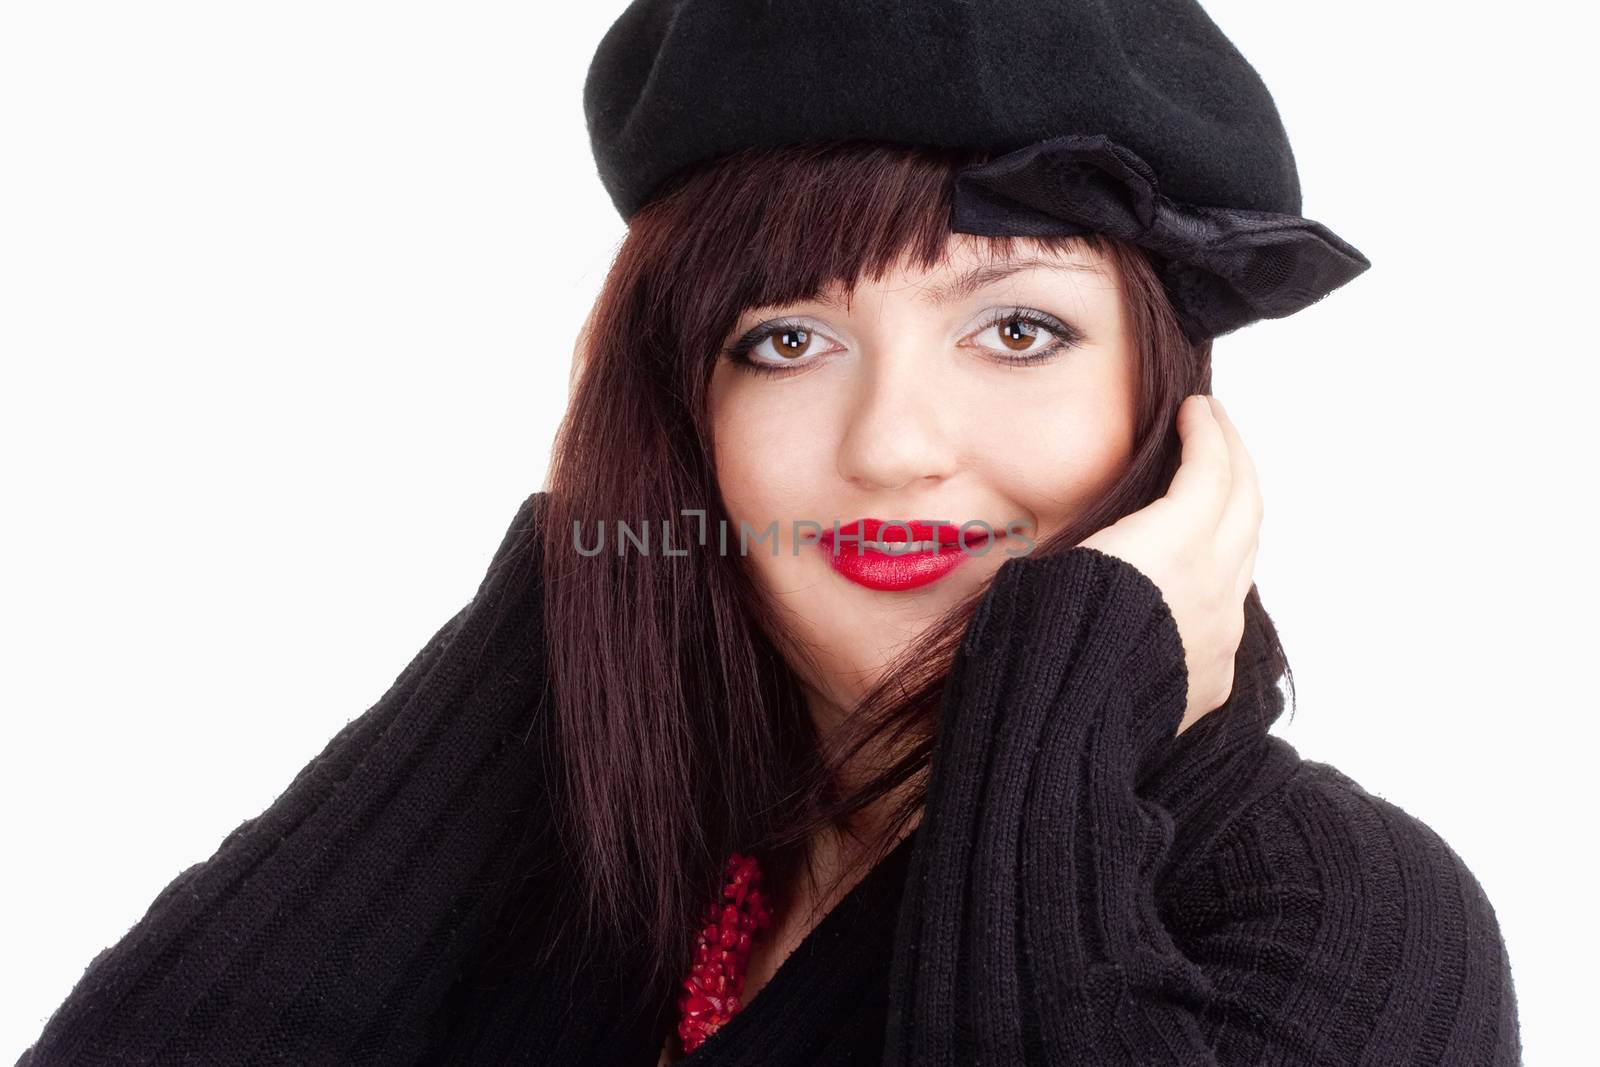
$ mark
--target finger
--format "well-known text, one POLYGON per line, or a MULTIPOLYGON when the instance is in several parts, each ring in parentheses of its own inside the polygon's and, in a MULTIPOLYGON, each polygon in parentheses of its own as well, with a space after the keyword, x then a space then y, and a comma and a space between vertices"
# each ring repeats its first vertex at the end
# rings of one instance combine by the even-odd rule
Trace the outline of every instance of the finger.
POLYGON ((1180 462, 1166 496, 1205 524, 1207 530, 1214 529, 1220 519, 1232 481, 1228 453, 1228 445, 1205 394, 1195 394, 1186 398, 1179 410, 1177 424, 1182 440, 1180 462))
POLYGON ((1251 546, 1241 566, 1236 584, 1235 601, 1241 604, 1247 597, 1251 587, 1254 583, 1254 568, 1259 546, 1259 541, 1251 546))
POLYGON ((1217 538, 1219 543, 1241 554, 1246 545, 1257 538, 1263 513, 1263 507, 1256 467, 1234 423, 1220 402, 1213 398, 1213 409, 1222 434, 1228 445, 1232 477, 1227 499, 1218 523, 1217 538))

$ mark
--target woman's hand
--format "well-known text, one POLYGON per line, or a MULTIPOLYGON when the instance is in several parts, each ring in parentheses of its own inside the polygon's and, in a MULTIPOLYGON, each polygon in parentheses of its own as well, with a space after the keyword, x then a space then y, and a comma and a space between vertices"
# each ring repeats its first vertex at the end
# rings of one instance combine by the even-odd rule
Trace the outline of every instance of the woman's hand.
POLYGON ((1235 656, 1244 628, 1243 603, 1251 587, 1263 507, 1255 469, 1234 426, 1219 402, 1200 393, 1187 397, 1178 411, 1177 428, 1182 442, 1181 463, 1165 496, 1092 535, 1081 543, 1125 560, 1151 579, 1161 592, 1176 622, 1185 649, 1188 674, 1188 703, 1178 734, 1226 701, 1233 689, 1235 656))

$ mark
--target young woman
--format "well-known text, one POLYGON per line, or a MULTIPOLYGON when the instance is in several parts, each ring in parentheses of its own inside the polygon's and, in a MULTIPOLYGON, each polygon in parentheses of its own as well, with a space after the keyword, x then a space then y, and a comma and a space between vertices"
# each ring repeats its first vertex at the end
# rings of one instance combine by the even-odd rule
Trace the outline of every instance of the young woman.
MULTIPOLYGON (((1031 143, 1020 155, 893 136, 842 138, 865 61, 812 46, 864 18, 919 44, 900 7, 805 4, 811 33, 754 34, 734 5, 635 3, 600 48, 587 97, 598 159, 630 230, 575 350, 572 396, 545 488, 520 506, 473 599, 430 639, 378 703, 340 732, 271 805, 169 885, 124 939, 98 955, 20 1064, 1140 1064, 1519 1063, 1520 1045, 1510 970, 1492 907, 1460 858, 1427 826, 1266 731, 1283 710, 1287 661, 1251 579, 1262 504, 1249 454, 1210 386, 1211 338, 1257 317, 1290 313, 1352 276, 1352 249, 1313 223, 1252 206, 1161 199, 1132 234, 1114 212, 1147 191, 1144 155, 1091 133, 1031 143), (734 68, 770 78, 790 58, 817 89, 816 138, 767 145, 775 102, 724 84, 750 125, 732 131, 679 105, 734 68), (1292 236, 1275 272, 1214 254, 1264 234, 1292 236), (1042 208, 1078 208, 1103 191, 1100 231, 1039 225, 1042 208), (626 115, 685 116, 654 140, 620 135, 626 115), (746 50, 715 70, 693 60, 727 32, 746 50)), ((1156 4, 1166 32, 1221 47, 1194 5, 1156 4)), ((1037 4, 1007 16, 1105 26, 1070 5, 1037 4)))

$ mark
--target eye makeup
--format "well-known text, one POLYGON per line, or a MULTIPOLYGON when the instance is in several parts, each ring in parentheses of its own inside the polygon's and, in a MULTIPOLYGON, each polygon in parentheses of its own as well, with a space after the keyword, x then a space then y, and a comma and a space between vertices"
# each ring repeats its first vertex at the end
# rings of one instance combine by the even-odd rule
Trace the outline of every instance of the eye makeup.
MULTIPOLYGON (((1016 306, 1000 309, 979 327, 975 333, 1018 324, 1055 335, 1056 341, 1036 351, 1009 355, 1002 351, 985 345, 977 345, 998 363, 1013 365, 1030 365, 1046 361, 1083 342, 1084 334, 1082 330, 1038 309, 1016 306)), ((762 375, 784 375, 808 365, 811 360, 801 362, 801 356, 789 364, 763 362, 752 358, 751 352, 771 338, 792 332, 804 335, 807 340, 824 335, 799 319, 780 319, 758 325, 747 331, 723 350, 723 356, 743 370, 762 375)))

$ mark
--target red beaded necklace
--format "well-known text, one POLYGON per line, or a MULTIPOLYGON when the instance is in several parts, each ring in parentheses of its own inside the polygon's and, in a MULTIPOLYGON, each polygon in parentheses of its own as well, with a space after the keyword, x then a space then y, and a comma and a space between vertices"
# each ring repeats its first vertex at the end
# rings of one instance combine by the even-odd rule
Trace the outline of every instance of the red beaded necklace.
POLYGON ((773 921, 768 898, 761 888, 763 874, 756 860, 734 851, 726 863, 726 881, 719 900, 711 904, 698 940, 693 966, 679 996, 680 1021, 677 1030, 684 1055, 690 1054, 739 1010, 754 935, 767 929, 773 921))

